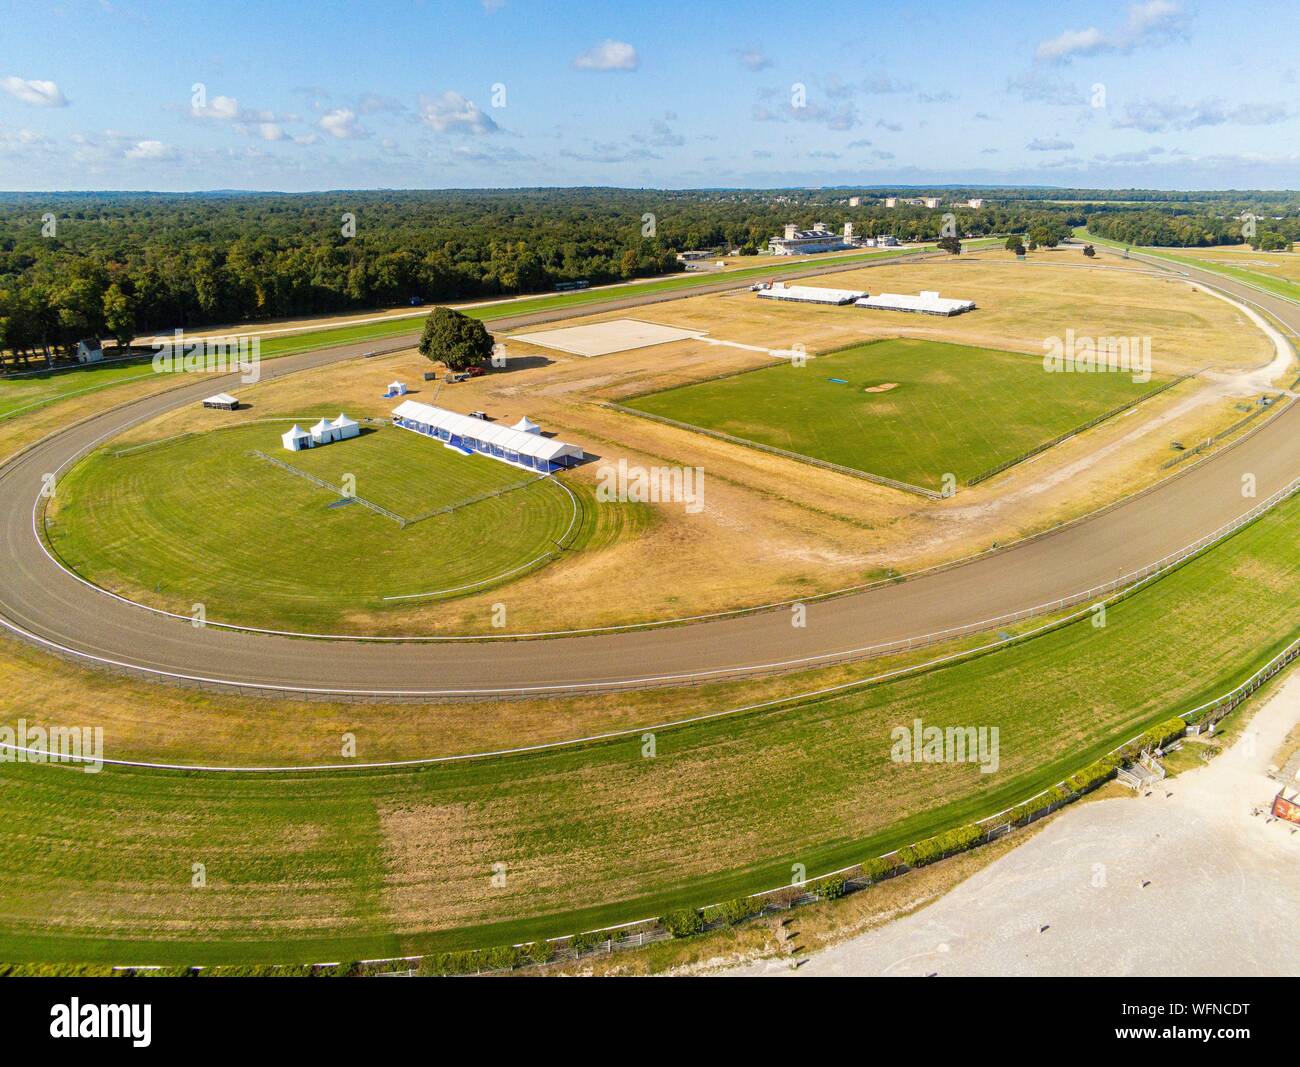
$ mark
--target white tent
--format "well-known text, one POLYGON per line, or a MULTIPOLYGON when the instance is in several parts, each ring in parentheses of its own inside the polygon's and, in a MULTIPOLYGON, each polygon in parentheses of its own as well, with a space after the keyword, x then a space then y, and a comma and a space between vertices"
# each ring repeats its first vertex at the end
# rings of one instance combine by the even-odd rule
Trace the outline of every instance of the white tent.
POLYGON ((319 422, 312 426, 310 432, 314 443, 319 444, 328 443, 335 440, 337 436, 331 421, 327 418, 322 418, 319 422))
POLYGON ((541 435, 541 429, 539 425, 533 422, 526 415, 510 428, 516 431, 537 435, 541 435))
POLYGON ((282 434, 282 442, 285 449, 292 451, 297 451, 312 447, 313 443, 312 435, 301 428, 298 424, 294 424, 291 429, 282 434))
POLYGON ((201 405, 205 408, 209 408, 229 410, 234 410, 238 408, 239 402, 236 398, 226 393, 220 393, 203 400, 201 405))
POLYGON ((388 386, 388 396, 398 396, 405 395, 408 390, 406 384, 400 381, 393 381, 388 386))
POLYGON ((341 413, 333 422, 333 428, 336 440, 358 437, 360 430, 358 423, 348 417, 345 413, 341 413))
POLYGON ((431 405, 406 400, 392 411, 395 425, 438 438, 450 447, 467 452, 476 452, 520 466, 548 473, 559 468, 570 466, 584 458, 583 450, 578 446, 514 428, 498 425, 431 405))

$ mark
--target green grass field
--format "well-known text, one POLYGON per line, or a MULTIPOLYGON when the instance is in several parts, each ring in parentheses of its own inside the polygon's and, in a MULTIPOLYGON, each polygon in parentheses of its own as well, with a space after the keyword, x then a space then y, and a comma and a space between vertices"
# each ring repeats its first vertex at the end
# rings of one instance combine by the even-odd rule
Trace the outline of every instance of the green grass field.
POLYGON ((0 763, 0 800, 10 819, 0 842, 0 959, 148 963, 342 960, 524 941, 661 914, 671 906, 710 903, 788 882, 795 862, 815 876, 1012 805, 1057 781, 1152 724, 1231 687, 1300 634, 1293 607, 1300 592, 1300 498, 1293 499, 1221 546, 1112 608, 1102 629, 1088 620, 956 665, 833 698, 659 732, 655 758, 644 758, 641 734, 586 746, 398 772, 225 776, 108 768, 94 776, 69 767, 0 763), (989 775, 969 763, 906 764, 890 761, 891 729, 915 718, 934 725, 998 727, 1001 765, 989 775), (192 887, 194 864, 203 864, 207 885, 192 887), (506 885, 493 886, 494 864, 505 864, 506 885))
POLYGON ((1152 390, 1161 379, 1138 385, 1121 373, 1046 373, 1038 356, 914 339, 889 339, 811 359, 802 367, 786 363, 624 400, 625 407, 922 487, 939 490, 948 471, 963 483, 993 467, 1152 390), (886 392, 867 392, 867 388, 893 385, 886 392))
POLYGON ((105 588, 188 614, 194 603, 204 603, 210 620, 276 628, 320 630, 345 625, 347 618, 386 609, 385 596, 463 589, 475 583, 491 583, 528 564, 547 560, 556 540, 574 544, 586 535, 591 508, 578 505, 559 483, 481 456, 463 456, 424 436, 392 427, 368 430, 359 437, 296 454, 282 450, 279 435, 290 423, 268 421, 118 452, 110 447, 93 454, 62 477, 48 521, 49 540, 65 563, 105 588), (340 496, 252 454, 256 450, 343 489, 346 475, 355 478, 354 494, 415 522, 405 526, 357 502, 340 505, 340 496), (464 504, 449 513, 423 517, 440 508, 464 504))
POLYGON ((44 372, 0 380, 0 420, 17 417, 53 401, 93 392, 138 379, 155 377, 150 358, 136 361, 92 365, 66 370, 44 372))

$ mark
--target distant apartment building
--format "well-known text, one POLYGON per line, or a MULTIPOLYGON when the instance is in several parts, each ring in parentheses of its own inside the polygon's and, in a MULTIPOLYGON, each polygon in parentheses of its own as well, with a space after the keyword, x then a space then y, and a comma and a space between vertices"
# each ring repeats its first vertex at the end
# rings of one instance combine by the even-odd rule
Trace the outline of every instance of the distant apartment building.
POLYGON ((967 207, 975 209, 983 208, 985 202, 985 198, 970 198, 963 201, 958 201, 954 203, 954 207, 967 207))
POLYGON ((885 197, 885 207, 892 208, 901 204, 909 206, 922 206, 932 209, 937 208, 941 202, 941 197, 913 197, 909 198, 885 197))

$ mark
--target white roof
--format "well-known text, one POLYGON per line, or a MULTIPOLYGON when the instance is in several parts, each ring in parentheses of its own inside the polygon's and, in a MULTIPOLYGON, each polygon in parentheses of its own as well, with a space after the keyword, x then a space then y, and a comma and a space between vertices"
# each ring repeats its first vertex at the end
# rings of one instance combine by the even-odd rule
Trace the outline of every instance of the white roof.
POLYGON ((390 389, 399 388, 405 388, 405 383, 398 381, 394 381, 388 384, 390 389))
POLYGON ((238 402, 236 398, 226 393, 220 393, 208 398, 203 401, 204 404, 235 404, 238 402))
POLYGON ((311 428, 313 433, 323 432, 332 428, 332 422, 327 418, 323 418, 311 428))
POLYGON ((539 459, 550 460, 565 456, 582 458, 583 452, 579 446, 477 419, 428 404, 407 399, 393 410, 394 415, 443 429, 462 437, 467 437, 539 459))
POLYGON ((303 430, 298 424, 295 424, 281 436, 286 439, 295 439, 311 436, 308 432, 303 430))
POLYGON ((924 291, 917 295, 883 293, 857 300, 855 305, 861 307, 911 311, 920 311, 946 314, 975 308, 975 301, 940 297, 934 291, 924 291))
POLYGON ((782 283, 778 283, 757 292, 760 297, 806 302, 841 304, 847 304, 866 296, 866 291, 855 290, 824 288, 798 285, 788 286, 782 283))
POLYGON ((343 413, 341 413, 333 422, 333 427, 344 427, 357 425, 356 421, 351 419, 343 413))
POLYGON ((511 428, 514 430, 531 434, 540 434, 540 426, 532 421, 525 415, 515 424, 511 428))

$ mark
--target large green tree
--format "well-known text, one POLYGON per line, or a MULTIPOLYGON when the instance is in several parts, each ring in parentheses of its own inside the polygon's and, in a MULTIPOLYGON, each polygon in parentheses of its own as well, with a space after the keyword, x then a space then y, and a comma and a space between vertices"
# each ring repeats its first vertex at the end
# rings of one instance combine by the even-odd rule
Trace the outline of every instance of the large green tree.
POLYGON ((434 309, 426 321, 419 345, 419 352, 432 361, 445 363, 450 370, 461 371, 475 365, 480 365, 489 359, 493 350, 493 340, 483 323, 449 307, 441 306, 434 309))

